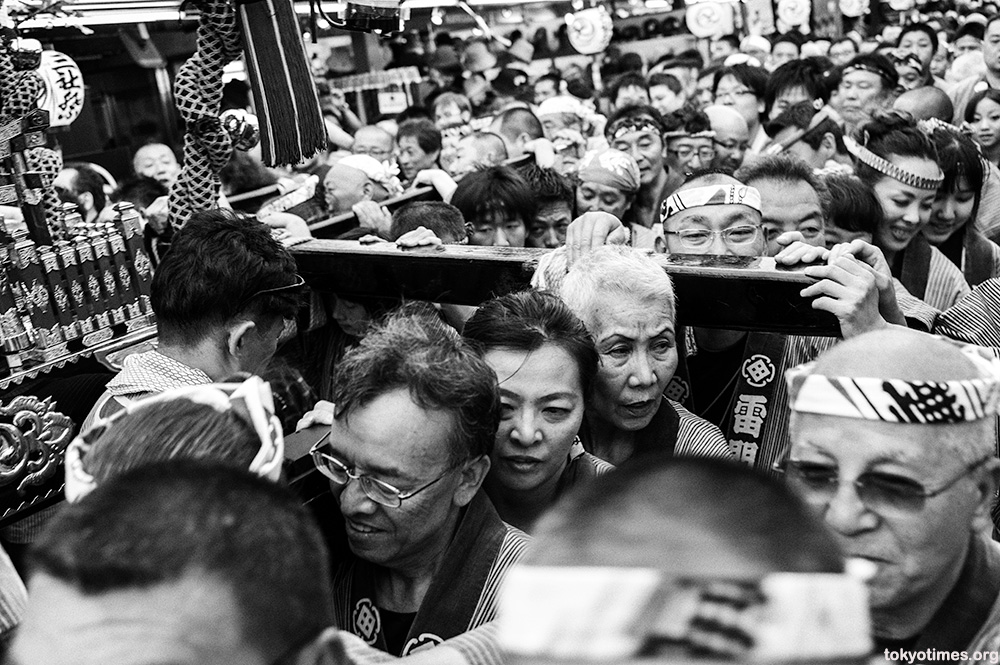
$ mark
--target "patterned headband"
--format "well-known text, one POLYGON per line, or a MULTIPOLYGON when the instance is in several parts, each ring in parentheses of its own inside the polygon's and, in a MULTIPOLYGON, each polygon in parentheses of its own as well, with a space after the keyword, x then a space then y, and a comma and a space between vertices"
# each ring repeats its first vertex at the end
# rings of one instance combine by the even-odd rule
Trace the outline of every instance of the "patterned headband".
POLYGON ((940 175, 934 178, 928 178, 917 175, 900 167, 877 155, 864 146, 860 145, 852 138, 845 136, 843 140, 849 152, 861 162, 889 177, 897 180, 907 185, 926 190, 937 190, 944 181, 944 176, 940 175))
POLYGON ((792 411, 907 424, 947 424, 974 421, 997 415, 1000 404, 1000 360, 981 357, 976 347, 968 346, 962 352, 989 375, 985 378, 939 382, 857 377, 831 377, 812 373, 816 363, 809 363, 790 369, 786 374, 792 411))
POLYGON ((505 581, 496 623, 498 644, 508 654, 533 662, 648 663, 665 661, 643 657, 644 652, 662 645, 699 652, 711 658, 741 661, 825 661, 863 657, 872 649, 865 583, 854 574, 770 573, 756 580, 695 578, 677 578, 651 568, 571 567, 517 565, 510 570, 505 581))
POLYGON ((889 73, 871 65, 864 63, 849 64, 843 71, 844 76, 845 75, 854 71, 863 71, 875 74, 887 83, 893 85, 894 83, 890 74, 889 73))
POLYGON ((87 431, 79 434, 68 446, 65 456, 65 495, 68 502, 73 503, 90 493, 97 485, 95 478, 86 470, 84 459, 98 439, 119 420, 136 411, 155 404, 181 399, 211 407, 221 413, 232 411, 251 426, 257 436, 260 447, 249 467, 250 473, 277 482, 280 478, 285 450, 281 424, 277 417, 269 384, 254 375, 241 383, 211 384, 177 387, 146 398, 132 401, 109 418, 97 420, 87 431))
POLYGON ((623 118, 617 121, 609 127, 606 133, 607 138, 611 141, 619 139, 626 134, 633 132, 648 131, 653 133, 658 136, 662 136, 663 132, 661 127, 652 119, 644 116, 623 118))
POLYGON ((665 200, 661 207, 661 223, 680 212, 694 207, 716 205, 745 205, 761 213, 761 193, 755 188, 740 184, 725 184, 721 185, 711 185, 683 190, 672 195, 665 200))

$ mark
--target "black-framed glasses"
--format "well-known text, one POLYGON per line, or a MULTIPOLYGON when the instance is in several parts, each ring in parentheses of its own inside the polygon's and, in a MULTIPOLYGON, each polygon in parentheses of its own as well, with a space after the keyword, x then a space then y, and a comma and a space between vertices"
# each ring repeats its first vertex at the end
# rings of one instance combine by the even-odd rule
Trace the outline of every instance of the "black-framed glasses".
POLYGON ((704 147, 697 149, 687 146, 683 146, 676 149, 668 149, 668 153, 673 154, 677 159, 685 161, 689 159, 696 153, 702 162, 710 162, 715 158, 716 152, 714 148, 708 147, 704 147))
POLYGON ((257 298, 264 295, 279 293, 301 289, 305 284, 304 278, 296 273, 294 282, 283 286, 269 288, 260 290, 241 300, 236 311, 242 311, 251 302, 257 298))
POLYGON ((311 447, 310 452, 314 465, 322 474, 335 483, 346 486, 352 479, 358 481, 364 494, 371 500, 380 505, 393 508, 399 508, 403 501, 413 497, 441 480, 457 467, 451 466, 440 475, 426 484, 408 492, 403 492, 392 485, 369 475, 358 473, 354 467, 350 467, 342 461, 321 449, 327 443, 329 433, 311 447))
MULTIPOLYGON (((893 512, 912 513, 922 510, 926 500, 942 494, 983 464, 992 459, 991 455, 966 466, 960 473, 939 487, 929 488, 914 479, 895 474, 876 471, 866 471, 852 482, 861 502, 868 510, 877 513, 893 512)), ((833 499, 840 485, 839 471, 836 466, 802 460, 786 459, 773 467, 784 474, 807 490, 806 500, 827 504, 833 499)))
POLYGON ((731 248, 741 248, 749 246, 757 240, 761 226, 745 224, 730 227, 721 231, 713 231, 706 229, 682 229, 678 231, 666 231, 665 234, 677 236, 682 246, 687 249, 696 250, 703 250, 709 248, 717 237, 721 237, 724 244, 731 248))

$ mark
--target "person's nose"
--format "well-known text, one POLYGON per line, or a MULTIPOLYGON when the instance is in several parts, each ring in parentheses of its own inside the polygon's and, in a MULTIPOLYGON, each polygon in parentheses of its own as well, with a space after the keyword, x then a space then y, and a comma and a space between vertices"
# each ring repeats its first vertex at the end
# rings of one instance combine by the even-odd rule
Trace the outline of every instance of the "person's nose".
POLYGON ((497 227, 495 234, 493 245, 501 247, 509 247, 510 243, 504 231, 501 227, 497 227))
POLYGON ((633 354, 628 382, 630 387, 636 388, 640 388, 656 384, 657 379, 653 363, 651 363, 647 353, 643 352, 638 352, 633 354))
POLYGON ((909 224, 915 225, 920 223, 920 208, 918 202, 914 202, 907 207, 903 216, 903 220, 909 224))
POLYGON ((947 221, 951 221, 955 219, 955 208, 954 203, 951 197, 947 197, 944 201, 938 202, 934 207, 933 213, 935 218, 947 221))
POLYGON ((510 434, 511 440, 516 444, 523 447, 531 446, 541 441, 541 433, 537 425, 537 413, 532 408, 524 408, 519 410, 515 416, 514 426, 510 434))
POLYGON ((700 170, 702 167, 701 156, 697 153, 693 153, 688 163, 687 168, 689 172, 700 170))
POLYGON ((713 238, 708 254, 719 255, 732 255, 733 253, 730 247, 725 243, 721 234, 715 234, 713 238))
POLYGON ((555 228, 551 228, 546 232, 545 239, 545 247, 551 249, 557 248, 561 246, 562 242, 560 240, 558 233, 555 228))
POLYGON ((349 479, 346 485, 339 485, 332 483, 331 490, 336 497, 339 490, 338 500, 342 514, 347 517, 370 515, 376 512, 378 505, 364 493, 359 480, 349 479))
POLYGON ((855 486, 852 482, 845 482, 841 481, 826 507, 825 520, 829 527, 839 534, 846 536, 853 536, 874 529, 878 522, 878 517, 867 508, 862 501, 855 486))

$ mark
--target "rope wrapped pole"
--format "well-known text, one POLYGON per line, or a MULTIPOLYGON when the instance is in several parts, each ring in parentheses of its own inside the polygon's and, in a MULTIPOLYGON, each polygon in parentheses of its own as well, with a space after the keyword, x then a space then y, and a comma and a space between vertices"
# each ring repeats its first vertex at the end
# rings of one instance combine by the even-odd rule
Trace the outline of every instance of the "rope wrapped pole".
POLYGON ((197 33, 197 51, 181 68, 175 81, 175 94, 178 111, 186 124, 184 151, 184 167, 170 192, 169 203, 169 221, 174 228, 180 228, 194 212, 215 207, 219 198, 220 186, 218 174, 228 161, 232 151, 231 139, 219 119, 222 94, 222 68, 240 55, 241 47, 235 12, 229 0, 201 0, 197 3, 201 11, 197 33))

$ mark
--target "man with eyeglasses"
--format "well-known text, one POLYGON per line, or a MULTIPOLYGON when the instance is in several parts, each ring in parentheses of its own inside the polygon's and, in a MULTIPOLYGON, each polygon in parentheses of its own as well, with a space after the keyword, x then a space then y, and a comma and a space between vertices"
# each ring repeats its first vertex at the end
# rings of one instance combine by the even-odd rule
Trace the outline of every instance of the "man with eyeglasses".
POLYGON ((158 347, 154 350, 127 356, 118 375, 107 384, 106 390, 85 420, 86 429, 98 415, 105 419, 135 400, 173 388, 224 381, 239 372, 254 374, 262 370, 278 348, 279 343, 291 338, 304 282, 296 272, 296 262, 287 249, 272 237, 270 228, 253 217, 222 210, 196 213, 176 235, 171 248, 155 271, 151 289, 151 304, 157 320, 158 347))
POLYGON ((715 135, 708 117, 704 112, 688 108, 664 116, 666 130, 665 135, 667 142, 667 165, 670 170, 685 175, 709 167, 716 156, 714 144, 715 135))
POLYGON ((768 144, 768 138, 762 127, 762 120, 765 109, 764 97, 766 82, 768 78, 767 72, 762 68, 746 64, 739 64, 721 69, 715 73, 713 84, 714 103, 731 107, 742 115, 748 126, 750 141, 749 154, 757 154, 768 144))
POLYGON ((351 147, 351 152, 356 155, 367 155, 380 162, 389 161, 393 158, 394 141, 393 136, 380 127, 373 125, 368 125, 358 129, 354 136, 354 141, 351 147))
POLYGON ((863 335, 834 347, 811 364, 789 371, 791 449, 783 464, 790 484, 833 532, 847 556, 868 561, 874 571, 868 582, 876 652, 930 649, 968 653, 960 659, 971 662, 974 651, 995 651, 1000 643, 1000 546, 990 540, 990 512, 1000 480, 1000 463, 995 456, 995 426, 1000 396, 1000 361, 985 358, 977 347, 962 347, 913 331, 895 328, 863 335))
POLYGON ((743 163, 746 152, 749 148, 749 129, 747 123, 739 113, 730 107, 718 105, 713 105, 703 109, 710 121, 712 130, 715 134, 713 141, 715 152, 714 158, 710 163, 710 167, 730 173, 735 172, 743 163))
MULTIPOLYGON (((835 339, 784 335, 766 332, 694 328, 691 335, 676 335, 688 347, 679 352, 680 362, 666 394, 679 395, 684 407, 721 428, 737 460, 760 470, 769 470, 785 446, 787 393, 778 378, 782 369, 815 357, 823 349, 835 343, 835 339)), ((691 177, 664 203, 661 214, 668 253, 754 258, 767 255, 767 242, 761 225, 764 215, 772 213, 770 192, 758 190, 731 176, 715 172, 702 172, 691 177)), ((805 268, 818 281, 802 291, 803 297, 817 296, 813 306, 837 315, 845 338, 888 324, 880 309, 881 283, 874 271, 844 251, 832 256, 822 248, 803 243, 798 235, 785 235, 780 245, 789 245, 774 258, 782 266, 824 258, 828 264, 805 268)), ((567 234, 567 246, 584 249, 585 239, 618 239, 617 225, 594 212, 573 222, 567 234)))
POLYGON ((312 448, 313 463, 328 478, 339 507, 348 548, 334 554, 335 623, 359 636, 370 645, 398 656, 433 646, 494 619, 498 592, 508 566, 519 559, 528 537, 502 521, 480 487, 490 467, 490 454, 501 415, 495 373, 457 334, 432 315, 406 310, 396 313, 345 356, 337 368, 332 387, 331 433, 312 448))

